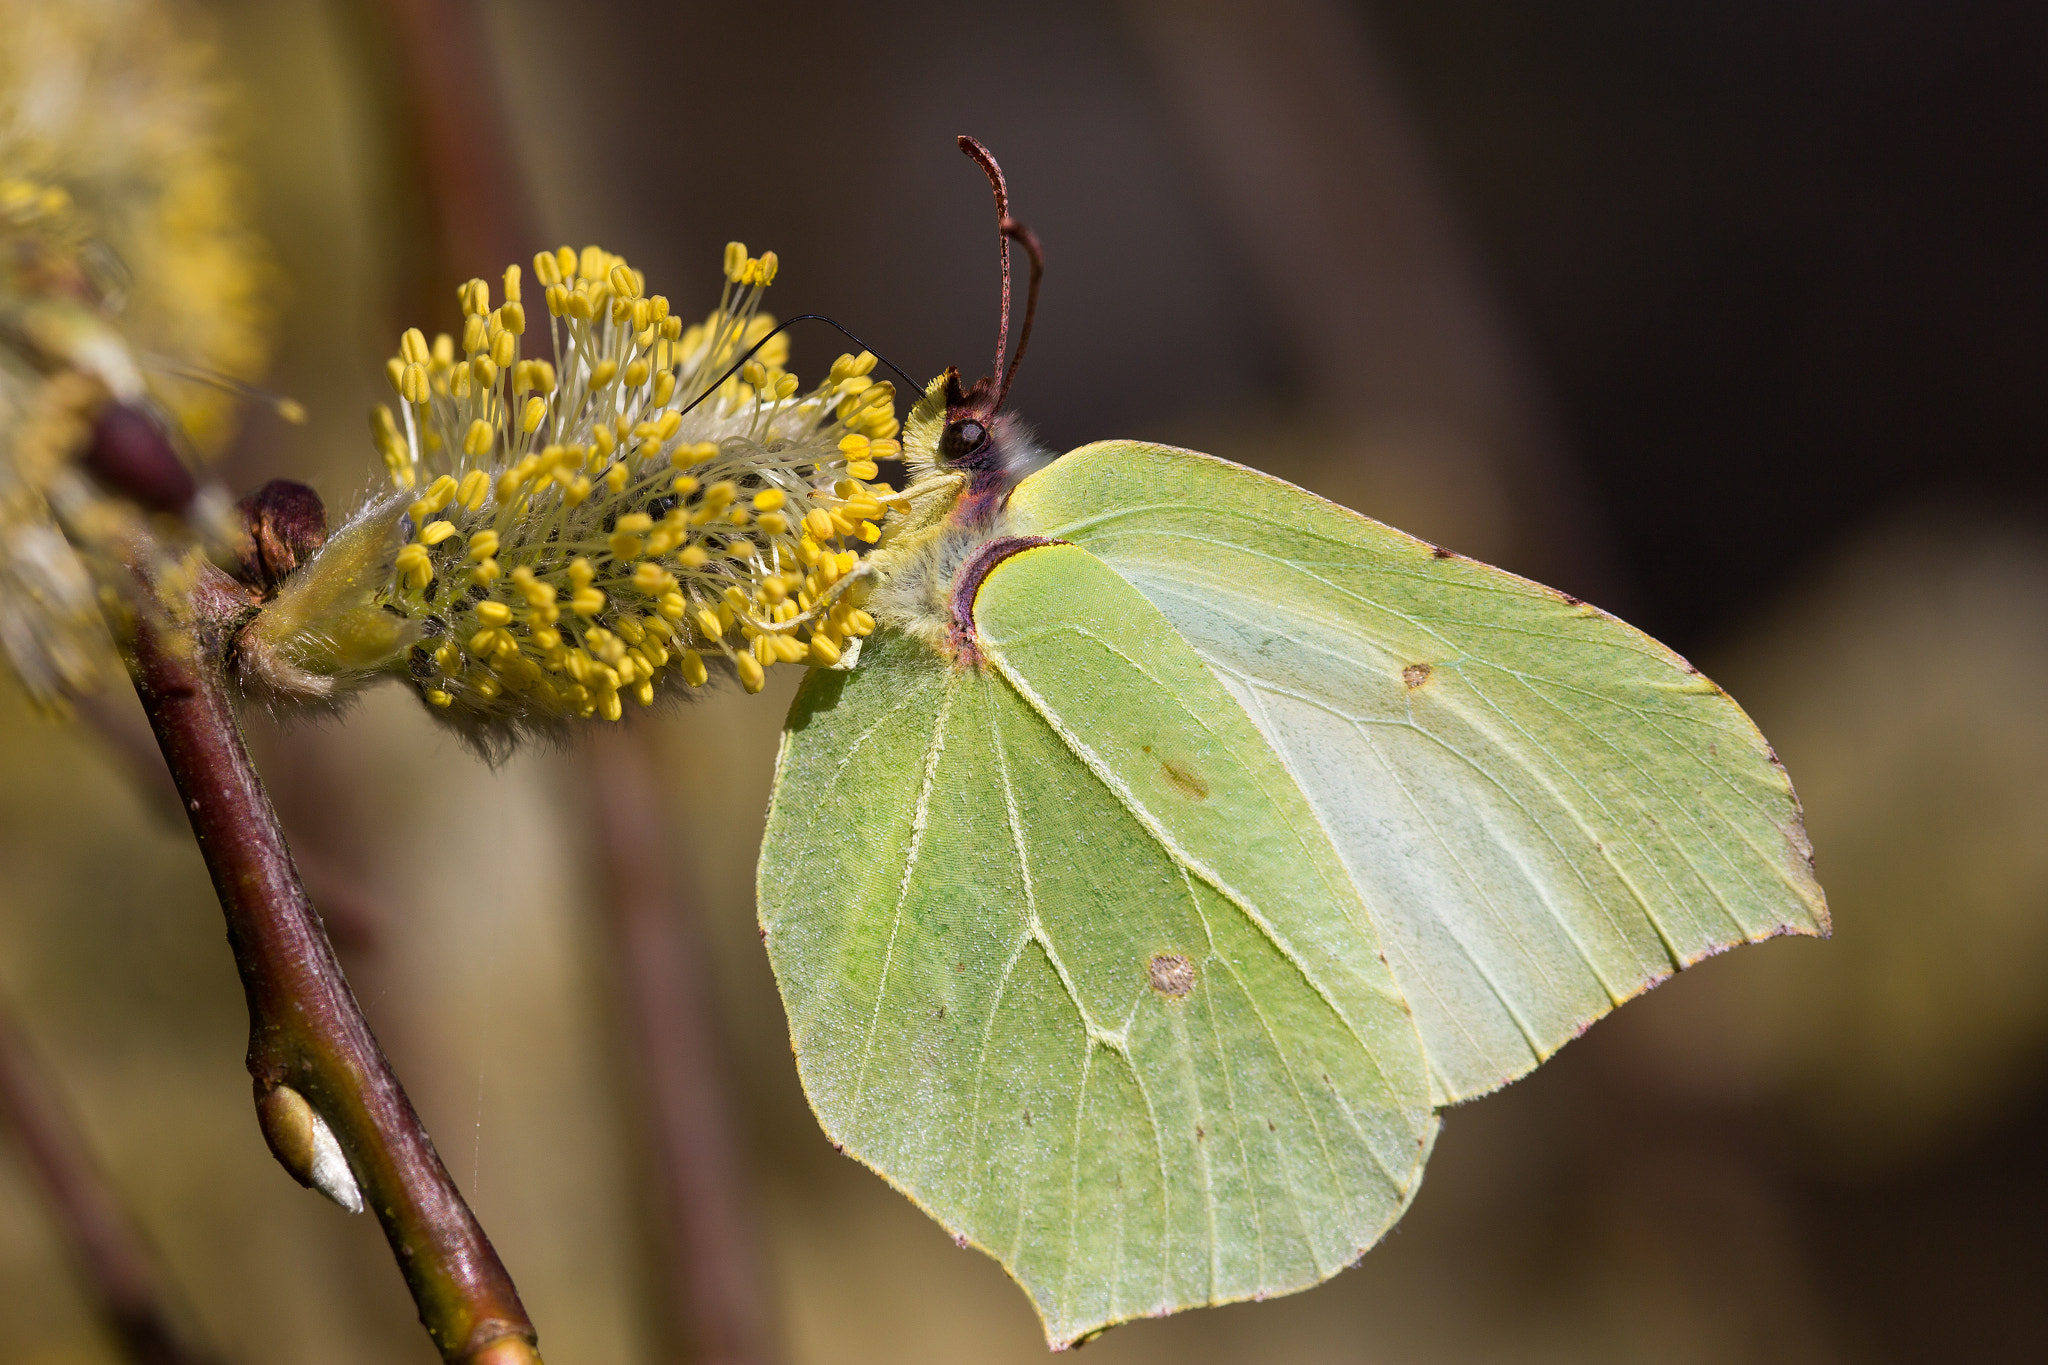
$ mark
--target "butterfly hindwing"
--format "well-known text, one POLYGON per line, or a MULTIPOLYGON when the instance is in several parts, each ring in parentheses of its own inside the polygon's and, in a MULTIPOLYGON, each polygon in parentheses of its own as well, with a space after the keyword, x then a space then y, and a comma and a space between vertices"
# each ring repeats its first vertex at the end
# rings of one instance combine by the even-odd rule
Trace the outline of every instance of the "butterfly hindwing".
POLYGON ((760 909, 808 1095, 829 1135, 907 1192, 947 1227, 995 1255, 1030 1293, 1055 1344, 1127 1318, 1304 1287, 1336 1272, 1379 1238, 1412 1198, 1436 1128, 1420 1035, 1378 951, 1365 905, 1294 780, 1240 706, 1154 606, 1086 550, 1054 545, 1012 555, 987 575, 974 606, 980 662, 958 663, 893 632, 872 637, 852 673, 813 672, 791 714, 760 868, 760 909))
POLYGON ((1162 612, 1256 725, 1316 812, 1370 910, 1421 1028, 1441 1099, 1465 1099, 1519 1077, 1615 1005, 1709 953, 1780 933, 1826 933, 1827 917, 1791 784, 1753 724, 1727 695, 1650 637, 1559 592, 1450 554, 1267 476, 1197 453, 1116 441, 1079 448, 1019 485, 1009 504, 1019 532, 1071 541, 1097 555, 1162 612))

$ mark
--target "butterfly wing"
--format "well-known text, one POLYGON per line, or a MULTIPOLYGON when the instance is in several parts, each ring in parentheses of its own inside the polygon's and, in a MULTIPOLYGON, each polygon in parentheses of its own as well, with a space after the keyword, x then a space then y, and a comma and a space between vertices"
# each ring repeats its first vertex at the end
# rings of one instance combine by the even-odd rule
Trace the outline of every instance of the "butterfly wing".
POLYGON ((1375 921, 1395 976, 1415 1010, 1440 1099, 1468 1099, 1521 1076, 1609 1010, 1679 969, 1728 946, 1784 933, 1825 934, 1829 922, 1794 793, 1773 752, 1735 702, 1678 656, 1633 628, 1558 592, 1438 549, 1272 478, 1195 452, 1118 441, 1079 448, 1019 485, 1009 503, 1020 532, 1070 541, 1100 557, 1159 610, 1249 716, 1316 812, 1375 921))
POLYGON ((1335 1273, 1376 1241, 1412 1199, 1436 1129, 1422 1044, 1351 879, 1291 776, 1222 684, 1138 591, 1082 549, 1055 545, 1014 554, 988 574, 974 606, 983 664, 956 665, 903 635, 877 634, 852 672, 812 672, 787 726, 758 878, 761 918, 806 1091, 830 1138, 895 1183, 960 1238, 990 1251, 1029 1292, 1055 1345, 1124 1319, 1305 1287, 1335 1273))

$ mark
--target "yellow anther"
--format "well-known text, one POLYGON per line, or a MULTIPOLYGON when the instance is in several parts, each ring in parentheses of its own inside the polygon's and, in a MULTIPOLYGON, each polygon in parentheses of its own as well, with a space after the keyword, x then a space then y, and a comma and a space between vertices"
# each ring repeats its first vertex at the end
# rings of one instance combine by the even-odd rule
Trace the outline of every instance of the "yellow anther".
POLYGON ((500 370, 513 364, 517 354, 517 338, 512 332, 498 332, 492 339, 491 348, 491 357, 500 370))
POLYGON ((521 270, 517 264, 508 265, 503 275, 503 291, 505 299, 509 302, 518 302, 521 298, 521 270))
MULTIPOLYGON (((464 436, 463 445, 464 452, 471 457, 480 457, 488 453, 492 445, 495 433, 492 424, 482 419, 476 419, 470 425, 464 436)), ((470 485, 466 476, 464 485, 465 491, 470 485)), ((482 471, 472 471, 472 476, 481 475, 482 471)), ((466 503, 472 507, 476 503, 466 503)))
POLYGON ((427 403, 431 395, 429 378, 424 364, 415 362, 405 365, 398 388, 401 396, 408 402, 418 405, 427 403))
POLYGON ((425 547, 415 542, 401 547, 395 559, 395 565, 402 583, 414 589, 424 589, 434 576, 431 561, 425 547))
POLYGON ((762 532, 770 536, 778 537, 786 534, 790 528, 789 518, 780 512, 763 513, 758 519, 758 525, 762 532))
POLYGON ((420 530, 419 543, 429 546, 437 545, 458 533, 456 528, 450 521, 438 520, 428 524, 420 530))
POLYGON ((751 694, 761 691, 765 682, 765 674, 761 665, 751 653, 743 653, 736 656, 734 660, 735 668, 744 689, 751 694))
POLYGON ((607 488, 615 495, 623 492, 629 480, 629 472, 625 463, 621 461, 610 466, 605 473, 604 478, 607 488))
POLYGON ((708 679, 708 670, 700 654, 694 650, 684 650, 678 658, 677 670, 685 683, 693 688, 702 686, 708 679))
MULTIPOLYGON (((457 488, 454 500, 468 510, 474 510, 481 506, 489 487, 489 473, 483 469, 472 469, 464 475, 457 488)), ((486 426, 485 444, 487 448, 490 433, 487 425, 480 422, 475 425, 486 426)), ((472 429, 472 442, 476 433, 472 429)))
POLYGON ((417 328, 409 328, 401 335, 400 356, 407 364, 424 364, 429 358, 428 346, 423 332, 417 328))
POLYGON ((543 296, 550 313, 556 316, 569 316, 570 293, 566 285, 559 283, 553 283, 546 288, 543 296))
POLYGON ((501 569, 495 557, 486 557, 477 563, 472 572, 472 579, 487 586, 501 576, 501 569))
POLYGON ((839 552, 836 558, 838 574, 842 578, 853 572, 859 566, 859 557, 857 553, 851 550, 839 552))
POLYGON ((529 434, 533 432, 540 426, 546 415, 547 407, 546 401, 537 395, 528 399, 522 415, 522 431, 529 434))
POLYGON ((435 367, 445 368, 453 363, 455 349, 453 338, 446 333, 439 333, 434 338, 431 349, 430 360, 435 367))
POLYGON ((848 473, 853 477, 865 480, 871 480, 877 477, 879 473, 878 466, 871 460, 850 461, 847 466, 848 473))
POLYGON ((621 263, 613 266, 608 273, 607 280, 614 294, 621 299, 631 300, 637 298, 639 292, 635 278, 635 273, 621 263))
POLYGON ((686 612, 686 604, 682 594, 673 588, 660 594, 657 600, 657 610, 665 621, 680 621, 686 612))
POLYGON ((578 506, 589 497, 593 487, 586 476, 576 475, 566 486, 563 493, 563 500, 570 507, 578 506))
POLYGON ((416 500, 409 509, 415 520, 437 513, 451 503, 458 488, 456 481, 450 476, 444 474, 435 479, 420 499, 416 500))
POLYGON ((460 647, 452 640, 445 640, 434 652, 434 660, 441 670, 445 672, 453 671, 461 662, 462 654, 460 647))
POLYGON ((780 488, 763 489, 752 498, 752 505, 755 510, 763 512, 774 511, 784 506, 788 495, 780 488))
POLYGON ((619 368, 615 360, 608 358, 600 361, 593 367, 590 377, 590 386, 592 390, 600 389, 609 385, 618 374, 619 368))
POLYGON ((765 286, 773 283, 779 268, 779 259, 776 253, 772 251, 767 251, 758 259, 760 283, 765 286))
POLYGON ((708 608, 698 608, 691 616, 691 620, 700 635, 711 641, 718 641, 723 635, 723 626, 717 614, 708 608))
POLYGON ((709 553, 700 546, 687 546, 676 554, 677 562, 687 570, 701 569, 709 560, 709 553))
POLYGON ((764 387, 768 381, 766 368, 757 360, 751 360, 741 367, 740 376, 744 382, 758 389, 764 387))
POLYGON ((608 547, 615 560, 623 561, 637 558, 642 552, 644 548, 640 537, 623 531, 615 531, 609 538, 608 547))
MULTIPOLYGON (((544 288, 559 283, 561 278, 561 269, 552 252, 540 252, 533 259, 533 266, 536 279, 544 288)), ((511 273, 508 269, 507 297, 513 296, 511 273)))
POLYGON ((504 626, 512 621, 512 610, 507 604, 493 600, 486 600, 476 604, 475 611, 478 620, 489 626, 504 626))
POLYGON ((805 514, 803 521, 804 528, 809 535, 819 541, 830 539, 837 533, 831 513, 824 508, 814 508, 805 514))
POLYGON ((597 245, 589 245, 584 248, 578 259, 576 270, 581 279, 585 281, 595 281, 603 278, 610 264, 611 256, 597 245))
POLYGON ((499 537, 497 531, 486 529, 475 532, 469 539, 467 553, 471 560, 480 562, 495 555, 499 548, 499 537))
POLYGON ((748 262, 748 253, 743 243, 736 241, 729 241, 725 247, 723 267, 724 273, 728 280, 735 283, 739 282, 748 262))
POLYGON ((426 699, 435 706, 445 708, 452 704, 453 698, 451 694, 443 690, 437 689, 430 689, 425 694, 426 699))
POLYGON ((594 568, 587 558, 579 556, 571 562, 567 569, 568 577, 573 588, 580 589, 589 586, 594 580, 596 574, 594 568))
POLYGON ((880 528, 873 520, 862 520, 856 528, 856 536, 865 543, 872 544, 878 542, 880 535, 880 528))
POLYGON ((478 355, 472 359, 466 373, 474 378, 475 382, 483 389, 488 390, 494 386, 497 380, 500 366, 488 355, 478 355))
POLYGON ((486 349, 489 343, 488 330, 482 317, 471 315, 465 319, 463 329, 463 347, 466 353, 473 355, 486 349))
POLYGON ((522 335, 526 329, 526 319, 522 303, 515 300, 503 304, 495 315, 505 334, 515 336, 522 335))
POLYGON ((603 591, 594 587, 576 589, 570 600, 570 609, 580 616, 591 617, 603 611, 607 598, 603 591))
POLYGON ((632 580, 636 588, 649 595, 655 595, 674 583, 673 576, 652 561, 645 561, 636 566, 632 580))

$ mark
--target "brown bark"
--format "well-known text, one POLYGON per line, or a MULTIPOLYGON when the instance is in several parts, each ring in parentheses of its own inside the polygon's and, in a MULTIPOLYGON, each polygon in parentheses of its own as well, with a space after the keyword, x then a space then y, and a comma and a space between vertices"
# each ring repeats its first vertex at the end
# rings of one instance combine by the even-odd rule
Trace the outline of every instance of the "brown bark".
POLYGON ((197 620, 190 636, 146 617, 135 624, 129 657, 134 682, 176 784, 226 917, 229 941, 245 992, 252 1024, 247 1062, 272 1144, 297 1178, 308 1180, 305 1161, 289 1161, 291 1141, 278 1132, 275 1115, 295 1108, 270 1102, 281 1087, 297 1093, 333 1132, 367 1204, 377 1215, 427 1328, 446 1361, 496 1365, 535 1360, 534 1332, 509 1275, 446 1170, 364 1018, 296 870, 274 811, 242 742, 222 664, 231 631, 247 610, 247 598, 224 576, 208 569, 192 600, 197 620))

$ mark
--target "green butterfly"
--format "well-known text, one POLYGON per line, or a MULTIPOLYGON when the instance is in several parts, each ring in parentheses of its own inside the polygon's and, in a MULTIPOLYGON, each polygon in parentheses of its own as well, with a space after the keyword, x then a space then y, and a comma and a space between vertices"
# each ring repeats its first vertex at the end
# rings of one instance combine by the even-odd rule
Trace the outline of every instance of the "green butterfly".
MULTIPOLYGON (((1057 1347, 1122 1320, 1302 1289, 1332 1276, 1374 1245, 1413 1200, 1445 1107, 1516 1080, 1619 1003, 1729 945, 1829 927, 1795 793, 1775 755, 1735 701, 1669 649, 1579 600, 1430 545, 1255 471, 1191 451, 1133 442, 1098 442, 1046 462, 1001 407, 1012 375, 999 344, 993 375, 964 390, 954 369, 932 383, 905 426, 911 519, 869 559, 876 629, 851 668, 811 672, 787 720, 758 876, 759 911, 806 1092, 827 1134, 1022 1284, 1057 1347)), ((1011 218, 993 159, 963 138, 991 176, 1002 221, 1006 336, 1010 239, 1023 243, 1034 265, 1020 360, 1042 269, 1035 239, 1011 218)))

